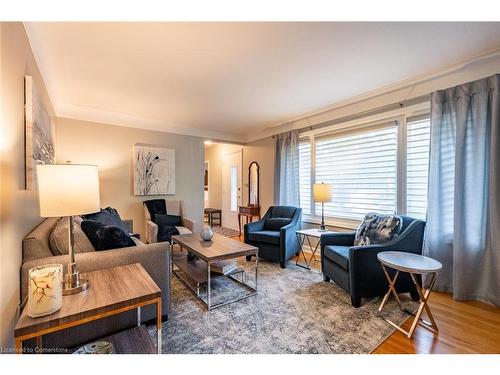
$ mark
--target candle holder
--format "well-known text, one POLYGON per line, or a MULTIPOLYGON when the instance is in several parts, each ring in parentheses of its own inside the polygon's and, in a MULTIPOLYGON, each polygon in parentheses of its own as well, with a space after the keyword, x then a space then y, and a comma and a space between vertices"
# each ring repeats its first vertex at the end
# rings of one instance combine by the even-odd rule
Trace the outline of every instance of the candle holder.
POLYGON ((34 318, 43 316, 54 313, 62 307, 62 302, 63 264, 50 264, 32 268, 28 271, 29 285, 27 311, 28 316, 34 318))

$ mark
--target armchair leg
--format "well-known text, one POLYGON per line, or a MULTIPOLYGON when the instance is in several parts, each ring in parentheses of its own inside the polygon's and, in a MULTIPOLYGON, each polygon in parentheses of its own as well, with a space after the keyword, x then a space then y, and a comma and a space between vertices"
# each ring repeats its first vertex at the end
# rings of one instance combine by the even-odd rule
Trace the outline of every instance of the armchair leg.
POLYGON ((250 256, 246 256, 246 260, 249 261, 251 261, 252 257, 251 254, 250 256))
POLYGON ((353 307, 358 308, 361 306, 361 297, 356 297, 351 295, 351 303, 353 307))
POLYGON ((323 275, 323 281, 328 282, 330 282, 330 277, 329 277, 324 274, 323 275))
POLYGON ((282 269, 286 269, 286 262, 280 262, 280 266, 282 269))

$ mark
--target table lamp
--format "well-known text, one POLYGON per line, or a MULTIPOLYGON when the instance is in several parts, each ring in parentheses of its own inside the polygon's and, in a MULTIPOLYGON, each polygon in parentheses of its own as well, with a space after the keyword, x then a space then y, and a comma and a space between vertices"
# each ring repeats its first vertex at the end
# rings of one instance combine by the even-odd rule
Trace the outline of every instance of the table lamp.
POLYGON ((40 216, 45 217, 56 217, 67 216, 69 221, 68 234, 69 238, 68 251, 69 259, 67 271, 64 276, 63 287, 63 295, 74 294, 87 289, 88 281, 80 277, 75 260, 73 245, 73 223, 72 216, 93 213, 99 211, 100 205, 99 183, 97 166, 93 165, 61 164, 53 164, 51 165, 37 165, 37 174, 40 216))
POLYGON ((319 183, 321 184, 313 184, 313 198, 314 202, 323 204, 322 205, 321 225, 319 231, 323 232, 327 230, 324 223, 324 204, 332 201, 332 184, 319 183))

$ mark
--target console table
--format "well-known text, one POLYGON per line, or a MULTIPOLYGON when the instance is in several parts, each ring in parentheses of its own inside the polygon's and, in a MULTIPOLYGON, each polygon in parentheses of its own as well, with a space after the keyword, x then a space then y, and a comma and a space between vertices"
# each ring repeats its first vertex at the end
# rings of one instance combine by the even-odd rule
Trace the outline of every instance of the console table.
POLYGON ((260 206, 254 205, 256 206, 252 206, 248 205, 250 206, 239 206, 238 209, 238 215, 239 233, 240 237, 241 235, 241 216, 246 217, 246 223, 252 222, 254 217, 257 217, 259 221, 261 217, 260 210, 260 206))
POLYGON ((141 307, 151 304, 156 304, 157 318, 157 352, 161 355, 161 290, 146 271, 141 264, 137 263, 123 266, 83 273, 82 276, 89 280, 89 288, 81 293, 63 296, 63 300, 61 309, 49 315, 37 318, 32 318, 27 315, 27 308, 24 309, 16 325, 14 334, 17 354, 23 353, 23 341, 34 338, 36 339, 36 352, 42 352, 42 336, 51 333, 130 310, 137 310, 138 327, 141 323, 140 317, 141 307))

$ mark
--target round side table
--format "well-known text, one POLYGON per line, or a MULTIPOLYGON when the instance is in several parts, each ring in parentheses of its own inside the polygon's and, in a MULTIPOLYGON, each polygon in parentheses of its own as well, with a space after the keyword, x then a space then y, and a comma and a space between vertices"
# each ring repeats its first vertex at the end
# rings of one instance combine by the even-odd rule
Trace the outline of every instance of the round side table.
POLYGON ((394 327, 405 334, 409 338, 411 338, 419 322, 423 324, 434 332, 438 334, 438 329, 427 302, 438 275, 442 268, 442 264, 434 259, 420 255, 411 253, 392 251, 378 253, 377 257, 387 278, 389 285, 389 289, 384 296, 378 311, 377 315, 381 316, 381 312, 392 292, 401 310, 415 316, 409 331, 407 331, 391 321, 383 317, 382 318, 394 327), (415 314, 405 309, 402 305, 395 287, 399 272, 405 272, 409 273, 420 298, 420 304, 415 314), (425 288, 418 283, 416 275, 430 274, 431 278, 428 287, 425 288), (429 318, 430 323, 421 318, 424 308, 429 318), (387 269, 388 268, 396 270, 395 276, 391 279, 387 269))

